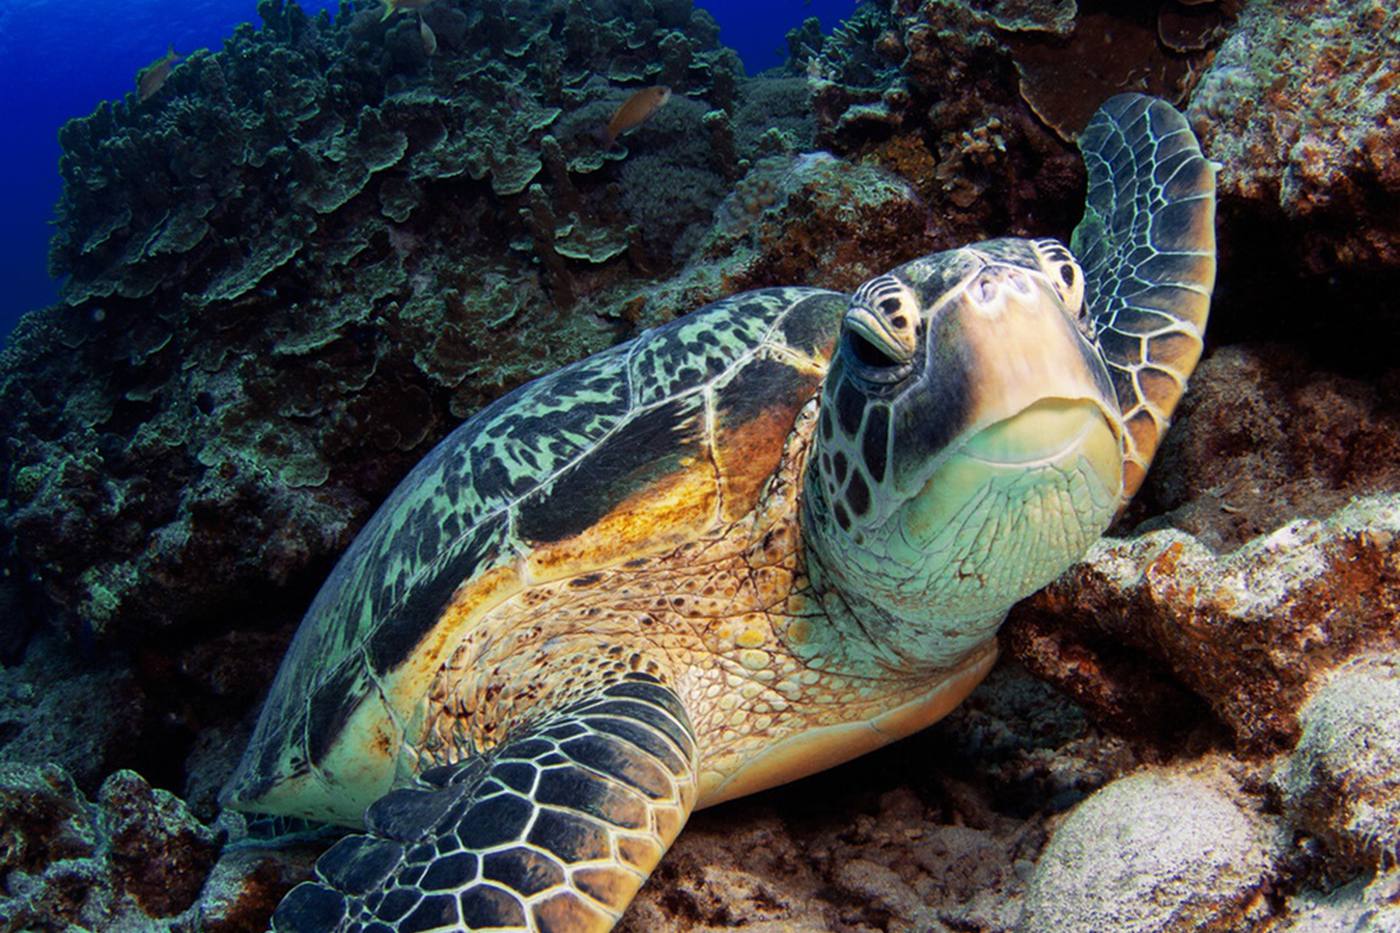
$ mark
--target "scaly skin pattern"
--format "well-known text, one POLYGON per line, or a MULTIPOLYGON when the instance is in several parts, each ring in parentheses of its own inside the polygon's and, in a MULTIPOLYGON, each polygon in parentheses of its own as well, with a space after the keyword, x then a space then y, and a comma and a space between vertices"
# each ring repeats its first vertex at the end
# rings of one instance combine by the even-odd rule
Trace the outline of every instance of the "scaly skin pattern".
POLYGON ((815 422, 815 404, 807 406, 791 434, 781 464, 754 511, 664 555, 531 588, 504 602, 464 640, 432 684, 418 740, 405 745, 407 771, 459 762, 488 751, 519 727, 520 710, 556 708, 575 702, 628 672, 641 671, 672 686, 689 714, 700 741, 700 806, 818 771, 914 731, 951 706, 975 683, 968 671, 983 671, 993 652, 984 646, 940 673, 923 666, 891 667, 876 646, 862 639, 830 637, 851 625, 830 618, 843 604, 816 594, 807 575, 797 499, 815 422))
POLYGON ((367 834, 344 837, 317 861, 315 880, 299 885, 282 901, 272 920, 275 933, 334 933, 344 930, 410 933, 414 931, 505 928, 559 931, 606 931, 613 926, 681 828, 695 801, 695 737, 676 695, 649 675, 631 672, 590 696, 546 713, 531 728, 469 761, 425 770, 412 785, 384 795, 366 811, 367 834))

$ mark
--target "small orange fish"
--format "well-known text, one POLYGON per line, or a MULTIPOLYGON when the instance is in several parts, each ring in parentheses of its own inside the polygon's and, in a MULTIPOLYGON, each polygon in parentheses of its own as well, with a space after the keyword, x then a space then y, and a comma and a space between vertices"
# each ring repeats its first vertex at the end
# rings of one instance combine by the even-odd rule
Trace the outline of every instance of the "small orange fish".
POLYGON ((386 20, 398 12, 408 10, 421 10, 430 5, 435 0, 381 0, 384 10, 381 21, 386 20))
POLYGON ((168 47, 166 55, 152 63, 138 72, 136 79, 139 101, 144 101, 156 94, 164 85, 168 79, 172 68, 183 58, 173 50, 173 44, 168 47))
POLYGON ((601 140, 607 147, 611 147, 619 136, 635 128, 647 120, 670 99, 672 93, 670 88, 665 86, 653 86, 636 91, 615 111, 604 131, 600 134, 601 140))

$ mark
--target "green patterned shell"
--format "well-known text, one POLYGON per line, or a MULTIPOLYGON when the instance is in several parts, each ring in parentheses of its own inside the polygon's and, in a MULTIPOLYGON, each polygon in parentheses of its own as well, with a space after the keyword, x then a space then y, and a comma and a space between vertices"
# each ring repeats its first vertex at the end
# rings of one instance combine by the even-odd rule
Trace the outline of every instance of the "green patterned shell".
MULTIPOLYGON (((674 471, 711 467, 704 459, 702 422, 707 404, 739 418, 758 418, 770 406, 793 412, 817 390, 819 376, 810 374, 828 359, 847 300, 839 293, 804 288, 778 288, 740 294, 523 386, 465 421, 408 474, 346 551, 310 608, 281 666, 241 765, 224 792, 229 803, 251 809, 290 812, 268 798, 304 798, 304 789, 361 781, 317 773, 357 713, 379 724, 391 758, 416 710, 391 697, 390 680, 411 659, 417 668, 437 665, 452 643, 433 636, 443 610, 463 584, 527 554, 541 544, 579 533, 636 490, 674 471)), ((354 823, 368 800, 351 800, 291 809, 303 815, 354 823)), ((376 774, 376 786, 392 776, 376 774)))

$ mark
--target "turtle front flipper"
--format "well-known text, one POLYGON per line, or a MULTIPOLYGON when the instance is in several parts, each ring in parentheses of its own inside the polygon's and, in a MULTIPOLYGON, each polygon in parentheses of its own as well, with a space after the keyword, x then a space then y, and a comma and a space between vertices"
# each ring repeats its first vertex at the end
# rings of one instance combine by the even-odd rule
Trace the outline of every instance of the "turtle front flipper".
POLYGON ((1164 101, 1139 94, 1122 94, 1109 99, 1095 114, 1078 140, 1089 176, 1085 212, 1070 245, 1085 273, 1085 300, 1092 328, 1115 389, 1127 431, 1122 502, 1137 491, 1201 352, 1216 270, 1215 222, 1215 166, 1204 156, 1184 117, 1164 101))
POLYGON ((681 829, 696 799, 697 748, 687 715, 673 691, 648 674, 634 673, 534 723, 485 755, 426 771, 419 786, 390 792, 366 810, 367 835, 348 836, 326 852, 316 864, 316 880, 299 885, 284 899, 273 918, 274 931, 406 931, 493 928, 564 931, 606 931, 613 926, 681 829))

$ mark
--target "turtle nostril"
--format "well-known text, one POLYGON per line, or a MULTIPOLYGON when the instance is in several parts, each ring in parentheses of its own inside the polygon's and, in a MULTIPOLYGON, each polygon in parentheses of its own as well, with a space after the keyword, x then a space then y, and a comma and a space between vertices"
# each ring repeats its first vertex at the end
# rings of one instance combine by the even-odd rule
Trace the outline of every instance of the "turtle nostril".
POLYGON ((997 284, 988 277, 984 276, 978 280, 974 287, 976 297, 979 302, 984 304, 989 303, 994 299, 997 293, 997 284))

